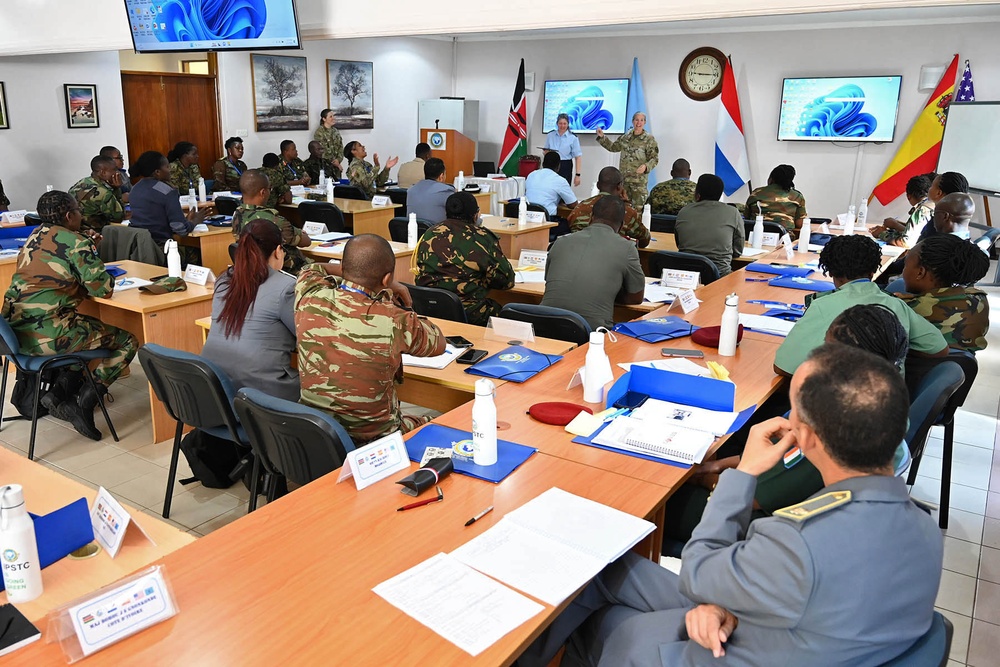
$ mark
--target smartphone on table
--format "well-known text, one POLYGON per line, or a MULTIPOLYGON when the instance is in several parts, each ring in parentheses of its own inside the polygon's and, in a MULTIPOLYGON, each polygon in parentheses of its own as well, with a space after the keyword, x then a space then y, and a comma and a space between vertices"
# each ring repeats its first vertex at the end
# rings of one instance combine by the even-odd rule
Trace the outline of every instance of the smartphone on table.
POLYGON ((445 338, 447 343, 452 346, 458 348, 471 348, 473 345, 473 343, 467 339, 461 336, 446 336, 445 338))
POLYGON ((488 351, 471 348, 469 348, 460 356, 456 359, 457 363, 470 365, 476 363, 484 358, 488 355, 488 351))

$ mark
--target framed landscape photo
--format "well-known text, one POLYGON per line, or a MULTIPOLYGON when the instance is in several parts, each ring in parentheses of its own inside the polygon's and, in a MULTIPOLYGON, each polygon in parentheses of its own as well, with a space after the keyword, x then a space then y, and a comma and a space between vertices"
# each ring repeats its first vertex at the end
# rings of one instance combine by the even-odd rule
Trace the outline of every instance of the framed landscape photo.
POLYGON ((278 56, 258 54, 250 54, 254 97, 254 113, 256 132, 272 131, 309 130, 306 70, 307 61, 306 57, 278 56))
POLYGON ((335 118, 334 128, 342 129, 374 129, 373 86, 373 62, 327 60, 328 107, 334 110, 335 118))
POLYGON ((67 123, 69 129, 94 128, 99 128, 99 121, 96 85, 92 84, 64 84, 64 89, 66 105, 67 123))
POLYGON ((5 93, 5 86, 4 82, 0 81, 0 129, 10 129, 5 93))

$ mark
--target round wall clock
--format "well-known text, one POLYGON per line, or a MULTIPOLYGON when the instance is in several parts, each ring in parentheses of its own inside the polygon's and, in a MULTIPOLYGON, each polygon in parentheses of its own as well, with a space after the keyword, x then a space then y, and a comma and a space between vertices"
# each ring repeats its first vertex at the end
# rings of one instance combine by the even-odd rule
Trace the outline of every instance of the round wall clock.
POLYGON ((723 73, 727 63, 725 55, 720 51, 712 47, 701 47, 688 54, 682 62, 679 72, 679 85, 686 96, 698 101, 705 101, 713 98, 721 94, 723 73))

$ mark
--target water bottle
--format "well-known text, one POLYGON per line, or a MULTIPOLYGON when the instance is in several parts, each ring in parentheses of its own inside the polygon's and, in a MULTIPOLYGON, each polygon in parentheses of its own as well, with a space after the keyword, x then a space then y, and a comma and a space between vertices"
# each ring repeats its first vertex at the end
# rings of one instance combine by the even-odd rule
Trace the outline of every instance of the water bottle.
POLYGON ((610 361, 604 349, 605 334, 599 330, 590 333, 588 348, 585 358, 584 375, 584 401, 588 403, 600 404, 604 403, 604 387, 613 377, 610 361))
POLYGON ((334 203, 334 180, 331 178, 326 181, 326 201, 329 203, 334 203))
POLYGON ((205 179, 202 177, 200 177, 198 183, 198 201, 203 202, 207 202, 207 193, 205 179))
POLYGON ((597 196, 601 193, 598 187, 596 182, 594 182, 591 191, 590 196, 593 197, 597 196))
POLYGON ((764 224, 763 215, 759 214, 756 217, 752 233, 751 246, 755 249, 761 249, 763 244, 764 224))
POLYGON ((319 174, 318 187, 323 188, 325 187, 326 179, 325 169, 321 168, 319 174))
POLYGON ((49 184, 45 186, 46 188, 46 192, 50 192, 54 190, 54 186, 50 184, 49 184))
POLYGON ((856 216, 856 210, 854 205, 850 205, 849 207, 843 235, 851 235, 854 233, 856 216))
POLYGON ((866 224, 868 209, 868 199, 863 197, 857 210, 857 227, 862 230, 867 229, 866 224))
POLYGON ((738 310, 739 298, 736 293, 732 293, 726 297, 725 308, 722 318, 720 330, 719 349, 719 356, 734 356, 736 352, 739 323, 739 312, 738 310))
POLYGON ((518 206, 518 225, 523 226, 527 224, 527 203, 526 197, 521 197, 518 206))
POLYGON ((464 171, 459 171, 457 179, 456 189, 460 191, 465 188, 465 182, 464 171))
POLYGON ((497 444, 497 412, 494 400, 495 385, 488 379, 483 378, 475 381, 475 397, 472 412, 472 433, 474 456, 474 464, 481 466, 490 466, 496 464, 498 459, 497 444))
POLYGON ((798 252, 803 253, 808 252, 811 232, 811 219, 807 217, 803 219, 803 220, 799 235, 798 246, 798 252))
POLYGON ((651 231, 651 210, 649 204, 644 204, 641 220, 642 225, 647 229, 651 231))
POLYGON ((409 216, 407 230, 407 246, 412 249, 416 247, 418 239, 418 227, 416 213, 410 213, 409 216))
POLYGON ((39 597, 43 591, 41 570, 33 521, 28 514, 25 506, 22 487, 18 485, 0 486, 0 553, 3 571, 3 579, 8 599, 12 603, 28 602, 39 597))
POLYGON ((182 277, 181 260, 178 249, 177 242, 169 239, 166 243, 167 264, 169 277, 176 278, 182 277))

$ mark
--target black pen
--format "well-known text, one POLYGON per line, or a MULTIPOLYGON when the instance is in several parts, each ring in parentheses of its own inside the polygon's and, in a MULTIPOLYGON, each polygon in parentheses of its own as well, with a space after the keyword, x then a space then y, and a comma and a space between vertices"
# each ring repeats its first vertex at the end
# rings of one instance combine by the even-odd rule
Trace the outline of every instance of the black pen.
POLYGON ((464 525, 467 527, 473 524, 484 517, 486 515, 491 512, 495 507, 491 506, 486 509, 466 522, 464 525))

